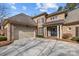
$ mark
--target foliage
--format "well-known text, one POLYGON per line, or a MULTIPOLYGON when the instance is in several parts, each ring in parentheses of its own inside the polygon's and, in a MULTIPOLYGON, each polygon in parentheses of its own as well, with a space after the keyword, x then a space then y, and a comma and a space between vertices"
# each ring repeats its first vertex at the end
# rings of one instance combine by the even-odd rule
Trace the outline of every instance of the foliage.
POLYGON ((57 11, 62 11, 63 9, 64 8, 60 6, 57 11))
POLYGON ((9 16, 10 12, 10 7, 9 7, 4 3, 0 3, 0 19, 1 25, 1 29, 3 29, 3 25, 2 24, 5 18, 9 16))
POLYGON ((73 40, 79 42, 79 36, 78 37, 74 37, 70 40, 73 40))
POLYGON ((45 38, 44 37, 43 35, 37 35, 37 37, 41 38, 45 38))
POLYGON ((65 7, 65 9, 72 10, 78 5, 75 3, 67 3, 65 7))
POLYGON ((4 36, 0 36, 0 41, 6 41, 7 39, 8 38, 4 36))

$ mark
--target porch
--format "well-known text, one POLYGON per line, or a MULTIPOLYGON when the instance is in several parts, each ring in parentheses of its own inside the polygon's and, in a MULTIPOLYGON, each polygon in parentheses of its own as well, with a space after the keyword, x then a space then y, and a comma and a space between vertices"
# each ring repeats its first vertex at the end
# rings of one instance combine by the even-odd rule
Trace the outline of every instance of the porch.
POLYGON ((44 37, 46 37, 50 38, 50 37, 62 39, 62 30, 63 32, 62 24, 63 26, 63 21, 52 21, 54 22, 49 22, 45 24, 44 29, 44 37))
POLYGON ((51 38, 49 37, 54 38, 58 38, 62 39, 62 25, 53 25, 55 26, 45 27, 46 28, 44 32, 46 32, 47 32, 47 36, 46 33, 44 34, 44 38, 45 37, 51 38))

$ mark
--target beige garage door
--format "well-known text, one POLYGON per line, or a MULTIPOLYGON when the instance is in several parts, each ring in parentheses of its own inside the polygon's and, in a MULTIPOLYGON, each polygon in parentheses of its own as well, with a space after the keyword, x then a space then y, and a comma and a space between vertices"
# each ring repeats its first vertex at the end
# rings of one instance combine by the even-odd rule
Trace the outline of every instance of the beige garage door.
POLYGON ((17 26, 16 25, 14 32, 15 30, 15 38, 17 39, 21 39, 30 37, 34 37, 34 29, 29 27, 17 26))

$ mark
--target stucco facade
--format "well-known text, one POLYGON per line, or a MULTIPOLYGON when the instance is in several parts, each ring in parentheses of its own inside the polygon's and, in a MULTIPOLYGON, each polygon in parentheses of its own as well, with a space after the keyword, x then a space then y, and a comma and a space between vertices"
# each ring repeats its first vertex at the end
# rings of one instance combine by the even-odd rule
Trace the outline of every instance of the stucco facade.
MULTIPOLYGON (((37 31, 39 31, 39 28, 42 27, 43 27, 43 32, 42 32, 44 37, 53 37, 62 38, 62 24, 49 24, 44 26, 45 23, 48 23, 56 21, 61 21, 65 19, 65 13, 63 13, 65 12, 54 15, 50 15, 49 13, 48 17, 46 14, 43 14, 33 19, 37 24, 37 31), (51 29, 50 28, 54 27, 55 25, 56 27, 57 35, 56 36, 52 36, 51 33, 51 29), (42 20, 39 22, 37 21, 42 20), (44 22, 41 21, 44 20, 44 22), (48 28, 49 28, 50 29, 48 29, 48 28)), ((39 35, 39 34, 40 33, 36 34, 39 35)))
POLYGON ((8 42, 10 40, 14 40, 21 39, 29 37, 35 38, 36 34, 35 33, 36 29, 34 27, 30 27, 17 25, 9 24, 9 23, 5 25, 4 28, 7 32, 6 31, 6 35, 8 39, 8 42))
MULTIPOLYGON (((62 11, 62 12, 56 12, 56 13, 52 13, 52 14, 42 14, 42 15, 38 15, 38 17, 34 18, 35 21, 36 21, 36 23, 38 23, 37 21, 39 20, 42 20, 42 18, 44 18, 44 20, 45 21, 41 27, 43 27, 44 29, 43 29, 43 33, 44 35, 43 35, 44 37, 56 37, 56 38, 59 38, 62 39, 63 34, 65 34, 65 33, 70 33, 72 35, 72 37, 74 37, 79 35, 79 18, 78 17, 79 16, 79 8, 71 11, 66 11, 64 12, 62 11), (43 16, 45 16, 43 17, 43 16), (76 23, 76 22, 78 22, 76 23), (73 23, 72 22, 73 22, 73 23), (71 24, 72 23, 72 24, 71 24)), ((41 23, 39 23, 39 25, 36 26, 39 27, 39 25, 41 25, 41 23)), ((37 29, 39 31, 39 28, 37 29)), ((39 34, 38 34, 39 35, 39 34)))
POLYGON ((43 29, 44 30, 43 24, 47 21, 46 20, 45 14, 43 15, 42 15, 39 17, 37 17, 33 19, 37 24, 37 36, 39 34, 40 35, 44 35, 44 31, 42 31, 43 29), (41 31, 41 33, 39 32, 41 31), (42 19, 42 20, 41 21, 41 19, 42 19))
POLYGON ((12 40, 16 40, 25 38, 29 37, 28 38, 30 37, 35 38, 36 34, 35 35, 36 28, 32 27, 29 27, 20 25, 16 25, 8 23, 8 24, 5 25, 4 28, 7 32, 6 33, 6 34, 8 41, 12 40))
POLYGON ((46 21, 47 22, 55 21, 60 20, 64 20, 65 18, 65 13, 61 13, 63 14, 54 15, 53 17, 53 15, 47 18, 46 21), (56 19, 52 18, 56 16, 57 18, 56 19))
POLYGON ((37 37, 35 36, 40 35, 44 37, 54 37, 62 39, 63 34, 68 33, 69 33, 73 36, 71 37, 79 36, 79 18, 78 17, 79 13, 77 12, 79 12, 79 8, 71 11, 63 11, 50 14, 45 13, 38 15, 34 17, 26 16, 28 15, 21 14, 12 18, 9 19, 12 19, 8 21, 11 21, 7 23, 4 27, 4 29, 8 30, 5 32, 7 32, 6 36, 7 35, 8 40, 15 39, 21 39, 27 37, 37 37), (25 21, 22 21, 23 20, 25 21))
POLYGON ((11 39, 11 34, 10 29, 11 25, 12 24, 8 23, 4 26, 4 28, 6 31, 5 36, 6 36, 8 41, 12 40, 11 39))
POLYGON ((3 24, 5 32, 5 36, 6 36, 8 41, 12 40, 16 40, 25 38, 30 37, 35 38, 36 36, 36 26, 34 22, 29 16, 27 17, 28 16, 24 14, 21 14, 17 15, 5 20, 3 24), (19 18, 20 16, 20 20, 19 18), (28 24, 27 22, 28 20, 28 24), (26 21, 23 21, 24 20, 26 21))
POLYGON ((75 24, 77 25, 73 25, 63 26, 63 34, 66 33, 71 33, 74 38, 76 35, 76 28, 79 27, 79 24, 75 24))

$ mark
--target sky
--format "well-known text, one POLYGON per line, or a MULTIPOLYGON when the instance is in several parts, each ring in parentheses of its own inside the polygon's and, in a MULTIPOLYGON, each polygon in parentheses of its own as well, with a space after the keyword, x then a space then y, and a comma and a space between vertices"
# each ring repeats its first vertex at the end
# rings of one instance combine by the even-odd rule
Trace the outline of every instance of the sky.
POLYGON ((47 12, 49 14, 55 12, 56 12, 60 5, 61 6, 63 7, 67 4, 65 3, 5 3, 4 5, 9 7, 10 9, 11 10, 6 10, 12 14, 10 16, 16 15, 17 14, 24 13, 30 16, 34 16, 44 12, 47 12))

